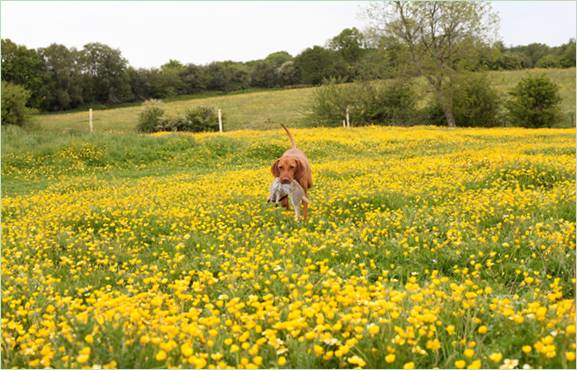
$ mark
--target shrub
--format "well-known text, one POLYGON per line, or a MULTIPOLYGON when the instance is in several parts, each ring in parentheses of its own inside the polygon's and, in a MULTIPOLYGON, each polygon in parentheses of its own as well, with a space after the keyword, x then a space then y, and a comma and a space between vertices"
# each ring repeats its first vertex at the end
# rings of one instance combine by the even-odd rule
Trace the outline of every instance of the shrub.
POLYGON ((405 81, 381 82, 357 82, 350 84, 343 84, 335 80, 330 80, 314 91, 311 107, 312 114, 310 118, 320 124, 340 125, 345 118, 346 110, 348 106, 351 125, 362 125, 372 123, 379 124, 403 124, 410 123, 414 118, 416 97, 411 84, 405 81))
POLYGON ((216 109, 209 107, 201 106, 190 109, 180 116, 165 117, 163 110, 156 101, 148 101, 146 105, 145 109, 141 112, 137 129, 142 132, 175 131, 205 132, 208 131, 218 131, 218 119, 216 109))
POLYGON ((159 102, 155 100, 148 100, 143 104, 145 109, 140 113, 137 127, 137 131, 149 133, 153 132, 160 131, 164 121, 163 117, 165 112, 161 107, 159 102))
POLYGON ((2 125, 14 125, 23 126, 27 121, 29 111, 26 105, 31 94, 29 91, 22 87, 11 83, 2 81, 1 86, 1 121, 2 125))
POLYGON ((184 114, 184 116, 179 119, 178 131, 190 131, 194 132, 219 131, 217 110, 215 108, 204 106, 200 106, 187 110, 184 114))
POLYGON ((517 123, 524 127, 538 128, 539 127, 551 127, 555 121, 559 119, 559 104, 561 101, 558 85, 545 76, 540 74, 540 76, 526 77, 517 84, 510 93, 511 99, 507 101, 506 106, 512 122, 517 123))
MULTIPOLYGON (((482 74, 464 74, 457 79, 452 91, 453 95, 453 107, 455 119, 458 126, 469 127, 488 127, 495 126, 498 122, 499 111, 501 107, 498 93, 491 85, 486 75, 482 74)), ((446 124, 446 118, 438 100, 434 99, 425 109, 424 116, 427 123, 442 125, 446 124)))

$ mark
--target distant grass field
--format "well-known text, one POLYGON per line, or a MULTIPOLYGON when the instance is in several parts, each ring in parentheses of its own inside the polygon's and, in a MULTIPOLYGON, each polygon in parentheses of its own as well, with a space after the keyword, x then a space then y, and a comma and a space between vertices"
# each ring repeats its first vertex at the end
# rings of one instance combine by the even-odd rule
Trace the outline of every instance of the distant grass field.
MULTIPOLYGON (((306 127, 311 125, 306 119, 306 114, 311 96, 314 88, 300 88, 298 89, 263 91, 210 97, 192 98, 185 100, 168 101, 165 105, 168 114, 178 114, 190 107, 198 105, 207 105, 221 108, 225 116, 224 126, 226 131, 242 129, 266 129, 277 128, 279 123, 284 123, 294 127, 306 127)), ((552 78, 561 88, 562 104, 561 109, 563 116, 558 126, 567 127, 571 125, 570 113, 575 113, 575 68, 570 69, 538 69, 515 71, 488 72, 498 91, 504 94, 509 90, 526 75, 543 73, 552 78)), ((137 123, 138 115, 142 108, 138 106, 118 108, 94 111, 94 126, 97 131, 126 131, 133 130, 137 123)), ((71 129, 83 131, 88 129, 88 112, 72 112, 57 114, 46 114, 36 116, 36 121, 41 127, 53 130, 62 130, 71 129)), ((423 80, 418 82, 418 88, 422 92, 428 90, 423 80)))
POLYGON ((575 129, 473 129, 365 127, 293 129, 296 141, 312 160, 314 185, 309 194, 312 215, 307 222, 295 222, 292 214, 266 203, 271 162, 289 146, 282 130, 201 134, 67 133, 11 129, 3 131, 2 182, 2 368, 363 368, 554 368, 575 368, 575 129))

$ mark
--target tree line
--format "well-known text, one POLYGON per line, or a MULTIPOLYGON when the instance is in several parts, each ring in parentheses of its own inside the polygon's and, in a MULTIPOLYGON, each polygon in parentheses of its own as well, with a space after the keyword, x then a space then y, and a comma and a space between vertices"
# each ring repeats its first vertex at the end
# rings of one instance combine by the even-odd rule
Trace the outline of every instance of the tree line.
MULTIPOLYGON (((393 38, 384 36, 372 37, 354 28, 347 28, 331 39, 323 46, 313 46, 294 56, 284 51, 275 52, 263 59, 246 62, 225 61, 215 62, 206 65, 184 64, 173 59, 158 68, 133 68, 118 50, 101 43, 88 43, 81 50, 54 43, 44 48, 32 49, 15 43, 8 39, 2 39, 2 80, 24 87, 29 94, 28 106, 44 111, 60 111, 90 105, 108 105, 154 99, 160 99, 209 91, 227 92, 252 88, 269 88, 302 85, 317 85, 328 79, 337 79, 343 82, 391 78, 397 75, 399 66, 407 60, 403 58, 404 48, 393 38)), ((548 68, 575 67, 575 39, 557 47, 536 43, 522 46, 506 47, 502 42, 479 46, 475 60, 467 65, 466 69, 471 71, 486 70, 507 70, 539 67, 548 68)))

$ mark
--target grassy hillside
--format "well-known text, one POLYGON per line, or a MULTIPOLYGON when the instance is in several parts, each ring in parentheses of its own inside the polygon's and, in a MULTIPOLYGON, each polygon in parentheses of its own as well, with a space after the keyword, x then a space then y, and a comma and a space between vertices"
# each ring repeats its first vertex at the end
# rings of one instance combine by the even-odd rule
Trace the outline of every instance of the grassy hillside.
MULTIPOLYGON (((278 127, 279 123, 289 124, 294 127, 305 127, 310 125, 305 118, 311 95, 314 88, 303 88, 299 89, 263 91, 251 93, 173 101, 165 104, 168 114, 177 114, 192 106, 199 105, 208 105, 222 108, 225 115, 225 130, 252 129, 268 129, 278 127)), ((522 78, 528 74, 545 73, 561 86, 563 121, 558 124, 562 126, 570 126, 569 113, 575 112, 575 68, 571 69, 539 69, 519 71, 489 72, 490 76, 499 91, 504 93, 509 90, 522 78)), ((138 115, 142 108, 138 106, 95 111, 94 122, 96 130, 103 131, 109 130, 120 131, 132 130, 136 124, 138 115)), ((71 113, 39 115, 36 120, 42 127, 57 130, 70 129, 87 130, 87 112, 75 112, 71 113)), ((417 87, 422 91, 426 91, 427 87, 422 80, 417 87)))
POLYGON ((2 368, 57 368, 170 368, 174 367, 295 368, 499 368, 511 359, 534 368, 575 368, 575 129, 470 129, 365 127, 349 129, 294 129, 296 141, 313 162, 314 187, 310 191, 311 217, 307 222, 294 222, 292 214, 266 203, 271 161, 289 146, 283 131, 243 131, 221 134, 126 134, 62 135, 55 132, 26 135, 7 131, 2 167, 2 243, 2 368))

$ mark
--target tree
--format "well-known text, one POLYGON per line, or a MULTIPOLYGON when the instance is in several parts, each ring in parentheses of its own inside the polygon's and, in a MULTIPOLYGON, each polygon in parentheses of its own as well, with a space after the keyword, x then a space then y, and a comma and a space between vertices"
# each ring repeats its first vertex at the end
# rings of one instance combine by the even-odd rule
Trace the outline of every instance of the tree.
POLYGON ((46 101, 43 105, 43 108, 49 110, 62 110, 76 107, 83 103, 82 90, 82 80, 80 67, 78 62, 79 58, 79 54, 77 50, 73 48, 69 50, 66 46, 52 43, 49 47, 39 49, 39 53, 44 61, 49 88, 49 92, 46 101))
POLYGON ((265 59, 265 61, 275 66, 276 67, 281 67, 279 66, 293 59, 291 55, 288 52, 284 51, 278 51, 280 52, 275 52, 268 55, 265 59))
POLYGON ((575 39, 571 39, 568 43, 561 46, 560 60, 561 66, 567 68, 576 66, 576 44, 575 39))
POLYGON ((180 76, 185 87, 186 94, 191 94, 199 92, 206 89, 207 79, 204 67, 191 64, 187 64, 184 68, 180 74, 180 76))
POLYGON ((161 93, 163 97, 172 97, 177 95, 186 94, 186 87, 187 87, 182 78, 186 68, 181 63, 176 60, 171 60, 160 67, 160 75, 159 75, 161 86, 162 93, 161 93))
POLYGON ((26 107, 26 104, 30 95, 29 91, 22 87, 8 82, 2 81, 1 86, 2 93, 1 96, 1 121, 2 125, 16 125, 21 126, 26 123, 28 111, 26 107))
POLYGON ((480 44, 491 43, 496 19, 488 2, 412 2, 396 1, 391 3, 375 4, 367 11, 372 22, 375 33, 379 33, 397 42, 404 49, 399 64, 406 72, 423 75, 431 87, 444 112, 448 126, 452 127, 456 126, 453 108, 452 88, 456 77, 469 64, 475 60, 480 44))
POLYGON ((2 80, 23 86, 31 93, 29 104, 33 107, 42 108, 45 102, 48 93, 46 85, 46 69, 44 64, 42 58, 36 50, 27 48, 16 44, 9 39, 1 39, 1 46, 2 80))
POLYGON ((542 76, 527 77, 520 81, 513 89, 510 93, 511 99, 505 104, 513 121, 525 127, 551 127, 559 117, 559 104, 561 100, 559 93, 559 87, 548 77, 541 75, 542 76))
POLYGON ((298 83, 300 78, 298 71, 295 66, 295 62, 291 60, 284 63, 279 67, 277 71, 278 75, 279 83, 281 86, 294 85, 298 83))
POLYGON ((84 45, 83 49, 80 53, 80 59, 84 81, 83 86, 84 96, 84 100, 88 102, 117 103, 124 101, 129 100, 131 94, 127 70, 127 61, 122 57, 121 52, 101 43, 91 43, 84 45))
POLYGON ((305 50, 294 59, 295 66, 299 71, 303 83, 310 84, 319 84, 325 79, 332 77, 344 77, 346 74, 346 67, 343 59, 335 51, 326 49, 319 46, 315 46, 305 50))
POLYGON ((269 88, 277 86, 278 82, 277 69, 273 64, 265 61, 258 61, 255 65, 252 71, 251 76, 251 85, 256 87, 260 87, 269 88))
POLYGON ((559 56, 550 54, 547 54, 540 58, 537 62, 535 66, 539 68, 557 68, 561 67, 561 61, 559 56))
POLYGON ((343 29, 340 34, 332 38, 328 43, 329 47, 339 53, 347 63, 354 63, 359 60, 365 50, 366 43, 364 36, 356 27, 343 29))
POLYGON ((229 61, 223 62, 213 62, 207 66, 206 71, 208 77, 207 86, 209 90, 230 91, 245 89, 249 86, 250 76, 246 66, 245 66, 240 63, 229 61))

